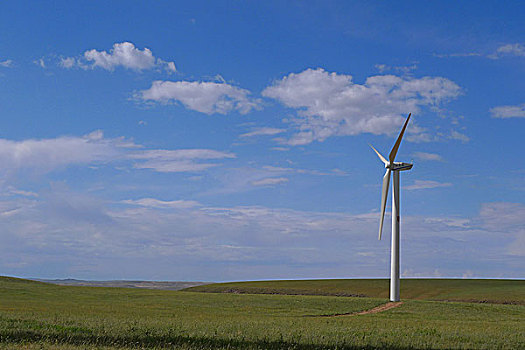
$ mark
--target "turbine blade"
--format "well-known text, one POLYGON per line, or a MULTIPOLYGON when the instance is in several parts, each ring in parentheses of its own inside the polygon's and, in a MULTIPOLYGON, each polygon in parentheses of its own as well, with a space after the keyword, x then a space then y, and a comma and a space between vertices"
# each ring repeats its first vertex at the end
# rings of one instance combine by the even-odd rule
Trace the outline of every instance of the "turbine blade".
POLYGON ((387 168, 386 172, 383 178, 382 192, 381 201, 381 214, 380 221, 379 236, 379 240, 381 239, 384 217, 386 206, 388 194, 390 177, 391 169, 387 168))
POLYGON ((400 144, 404 133, 410 118, 411 114, 412 113, 410 113, 407 118, 401 131, 389 155, 390 164, 391 163, 393 163, 398 150, 400 144))
POLYGON ((381 160, 385 165, 388 165, 388 161, 370 144, 369 145, 375 152, 381 160))

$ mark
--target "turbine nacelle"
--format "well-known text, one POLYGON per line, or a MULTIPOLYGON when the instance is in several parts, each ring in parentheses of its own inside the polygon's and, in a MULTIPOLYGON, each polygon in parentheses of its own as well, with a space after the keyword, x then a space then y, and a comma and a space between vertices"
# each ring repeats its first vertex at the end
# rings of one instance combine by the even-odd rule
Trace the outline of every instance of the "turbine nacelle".
POLYGON ((381 239, 383 225, 389 186, 391 171, 403 171, 412 169, 413 164, 409 163, 399 162, 395 162, 395 157, 399 148, 401 141, 408 123, 410 119, 411 114, 409 114, 397 139, 389 155, 388 160, 382 155, 371 145, 370 146, 381 160, 384 164, 387 170, 383 178, 382 190, 381 203, 381 212, 379 234, 379 239, 381 239))
POLYGON ((393 167, 392 165, 388 166, 384 166, 387 167, 388 167, 392 170, 397 171, 401 171, 410 170, 413 166, 414 165, 410 163, 398 162, 394 162, 393 167))

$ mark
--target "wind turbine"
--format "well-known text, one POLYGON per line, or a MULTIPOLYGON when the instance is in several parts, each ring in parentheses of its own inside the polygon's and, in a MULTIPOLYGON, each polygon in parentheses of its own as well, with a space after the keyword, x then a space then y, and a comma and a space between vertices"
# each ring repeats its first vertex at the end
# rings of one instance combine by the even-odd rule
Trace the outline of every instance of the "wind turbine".
POLYGON ((399 172, 412 169, 413 164, 400 162, 395 162, 395 158, 403 136, 411 115, 409 114, 399 135, 389 155, 388 161, 371 145, 372 148, 385 165, 386 172, 383 178, 381 202, 381 212, 379 232, 379 241, 381 238, 385 211, 388 194, 390 178, 390 174, 393 173, 393 187, 392 210, 392 227, 391 250, 391 267, 390 290, 390 301, 400 301, 399 256, 400 218, 400 193, 399 172))

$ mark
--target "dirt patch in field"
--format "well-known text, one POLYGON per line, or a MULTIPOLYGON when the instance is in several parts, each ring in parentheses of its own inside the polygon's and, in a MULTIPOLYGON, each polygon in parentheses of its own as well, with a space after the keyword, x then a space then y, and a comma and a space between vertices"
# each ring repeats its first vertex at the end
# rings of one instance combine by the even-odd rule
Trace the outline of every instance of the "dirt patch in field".
POLYGON ((363 315, 368 314, 372 314, 382 312, 401 306, 404 303, 400 301, 401 302, 390 302, 376 307, 371 309, 357 312, 347 313, 336 314, 326 315, 310 315, 304 317, 331 317, 352 316, 363 315))

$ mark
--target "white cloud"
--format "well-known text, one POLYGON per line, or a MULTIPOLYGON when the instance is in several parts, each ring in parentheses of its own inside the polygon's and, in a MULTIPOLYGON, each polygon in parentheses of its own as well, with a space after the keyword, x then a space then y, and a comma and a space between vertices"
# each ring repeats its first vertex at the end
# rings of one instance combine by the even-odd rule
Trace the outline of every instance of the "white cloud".
POLYGON ((434 54, 435 57, 441 58, 445 58, 468 57, 474 57, 485 56, 480 53, 476 52, 470 52, 466 53, 461 53, 443 54, 434 54))
POLYGON ((517 235, 517 239, 509 245, 509 249, 508 252, 509 254, 518 256, 525 257, 525 230, 520 230, 517 235))
POLYGON ((209 149, 189 149, 169 150, 165 150, 159 149, 157 150, 149 150, 137 152, 130 156, 130 158, 137 159, 161 160, 165 161, 187 159, 214 159, 231 158, 235 158, 235 154, 227 152, 223 152, 209 149))
POLYGON ((497 49, 493 54, 486 56, 492 59, 496 59, 507 56, 525 57, 525 46, 519 43, 515 43, 513 44, 506 44, 499 47, 497 49))
MULTIPOLYGON (((288 107, 297 109, 298 116, 289 121, 297 127, 298 131, 287 143, 291 145, 301 145, 316 141, 322 141, 332 136, 356 135, 361 133, 388 134, 396 133, 404 121, 408 112, 417 113, 421 107, 434 107, 461 94, 460 86, 445 78, 439 77, 424 77, 419 79, 389 75, 374 76, 367 78, 364 84, 353 83, 350 75, 331 73, 319 68, 317 69, 308 69, 300 73, 291 73, 267 88, 262 92, 263 96, 276 99, 288 107)), ((413 127, 410 132, 424 134, 424 129, 413 127)))
POLYGON ((449 217, 443 218, 438 218, 431 217, 423 219, 425 220, 423 221, 428 224, 437 224, 446 226, 451 227, 463 228, 467 228, 472 224, 472 220, 471 220, 464 218, 453 218, 449 217))
POLYGON ((443 159, 439 154, 423 152, 414 152, 413 155, 415 157, 422 160, 435 161, 442 161, 443 159))
POLYGON ((436 188, 449 187, 453 185, 450 183, 443 183, 435 181, 429 180, 415 180, 414 184, 404 187, 407 190, 414 190, 431 189, 436 188))
POLYGON ((7 190, 7 193, 11 195, 17 195, 27 197, 36 197, 40 196, 35 192, 22 190, 14 188, 10 186, 7 190))
MULTIPOLYGON (((168 204, 172 202, 151 198, 123 203, 108 202, 59 188, 54 188, 36 199, 20 198, 0 202, 0 238, 4 244, 0 245, 0 267, 6 274, 38 276, 45 265, 47 276, 110 279, 115 278, 225 280, 240 279, 356 277, 388 276, 389 246, 387 241, 377 242, 378 213, 351 214, 328 212, 316 212, 260 207, 214 207, 168 204)), ((471 219, 456 217, 431 218, 403 216, 403 268, 411 276, 429 276, 438 271, 445 276, 462 276, 467 269, 476 277, 511 277, 523 277, 522 265, 524 225, 523 204, 511 203, 486 203, 478 216, 471 219)))
POLYGON ((452 130, 449 136, 449 138, 454 140, 458 140, 462 142, 466 142, 470 141, 470 138, 466 135, 455 130, 452 130))
POLYGON ((33 63, 41 67, 41 68, 45 68, 47 67, 45 62, 44 58, 40 58, 38 59, 33 61, 33 63))
POLYGON ((0 161, 4 171, 20 169, 34 169, 45 172, 61 167, 73 164, 85 164, 99 162, 106 162, 117 158, 121 156, 123 152, 120 148, 125 147, 126 143, 124 139, 104 139, 101 131, 97 131, 84 136, 78 137, 64 136, 52 139, 32 139, 20 141, 16 141, 4 139, 0 139, 0 161))
POLYGON ((332 169, 331 171, 325 172, 317 170, 286 167, 267 166, 263 166, 262 169, 270 172, 279 173, 290 173, 305 174, 323 176, 327 176, 331 175, 336 176, 345 176, 349 174, 339 169, 332 169))
POLYGON ((168 172, 166 173, 174 172, 199 172, 218 165, 219 164, 213 163, 199 163, 192 161, 157 161, 153 160, 135 164, 134 167, 138 169, 150 169, 154 170, 158 172, 168 172))
POLYGON ((40 173, 44 173, 72 165, 87 165, 120 161, 134 162, 134 168, 151 169, 160 172, 190 172, 201 171, 219 164, 215 163, 201 163, 200 160, 213 160, 229 158, 236 158, 233 153, 219 151, 208 149, 190 149, 168 150, 155 149, 151 150, 142 150, 143 147, 123 138, 105 138, 102 131, 98 130, 80 137, 65 136, 49 139, 33 139, 18 141, 0 139, 0 161, 2 165, 1 172, 5 174, 12 174, 20 170, 28 169, 40 173))
POLYGON ((71 57, 65 57, 67 58, 62 57, 61 59, 60 57, 59 65, 60 67, 68 69, 73 68, 76 64, 77 66, 77 61, 75 58, 71 57))
POLYGON ((516 256, 525 256, 525 205, 521 203, 501 202, 482 203, 482 207, 479 215, 482 226, 487 229, 494 232, 498 238, 503 239, 507 236, 511 236, 515 239, 509 244, 507 253, 516 256))
POLYGON ((484 225, 492 229, 511 230, 517 228, 523 228, 522 224, 525 222, 525 204, 506 202, 492 202, 490 203, 484 203, 481 208, 480 213, 480 217, 484 225))
POLYGON ((155 81, 149 89, 141 91, 137 96, 145 101, 152 101, 164 103, 168 103, 174 101, 182 103, 186 108, 207 114, 226 114, 234 110, 242 114, 246 114, 253 109, 258 109, 260 104, 260 100, 249 98, 250 91, 236 87, 226 83, 186 81, 155 81))
POLYGON ((521 105, 512 106, 512 105, 501 106, 495 107, 490 109, 490 112, 493 118, 525 118, 525 104, 521 104, 521 105))
POLYGON ((477 52, 455 53, 447 54, 434 54, 435 57, 444 58, 470 57, 484 57, 495 60, 500 59, 504 57, 525 57, 525 46, 520 43, 515 43, 511 44, 507 44, 499 46, 495 51, 489 54, 485 53, 477 52))
POLYGON ((4 61, 0 61, 0 67, 2 67, 9 68, 13 66, 13 61, 9 59, 8 59, 4 61))
POLYGON ((276 178, 265 178, 251 182, 252 185, 257 186, 271 186, 288 182, 290 180, 287 178, 283 177, 280 177, 276 178))
POLYGON ((379 73, 383 73, 389 71, 395 71, 404 74, 408 74, 412 71, 417 69, 417 65, 413 64, 409 66, 391 66, 384 64, 376 64, 375 67, 379 72, 379 73))
POLYGON ((199 202, 190 200, 184 200, 166 201, 160 200, 153 198, 142 198, 135 200, 124 200, 120 202, 122 203, 132 205, 147 207, 156 208, 173 208, 178 209, 193 208, 201 205, 199 202))
POLYGON ((257 128, 250 132, 246 133, 240 135, 240 137, 251 137, 263 135, 274 135, 282 133, 286 131, 285 129, 274 128, 266 127, 260 127, 262 128, 257 128))
POLYGON ((169 73, 177 72, 174 62, 166 61, 155 57, 150 49, 146 48, 142 50, 136 48, 134 44, 130 42, 123 42, 121 43, 115 43, 110 51, 99 51, 95 49, 87 50, 81 58, 69 57, 60 59, 59 65, 65 68, 70 68, 77 66, 84 68, 94 68, 98 67, 107 70, 112 71, 118 67, 139 71, 154 69, 163 69, 169 73))
POLYGON ((234 153, 223 152, 207 149, 182 149, 178 150, 153 150, 139 151, 129 155, 128 158, 133 159, 142 159, 147 161, 134 164, 134 168, 145 169, 152 169, 159 172, 197 172, 219 165, 216 163, 201 163, 200 160, 206 160, 230 158, 235 158, 234 153))

